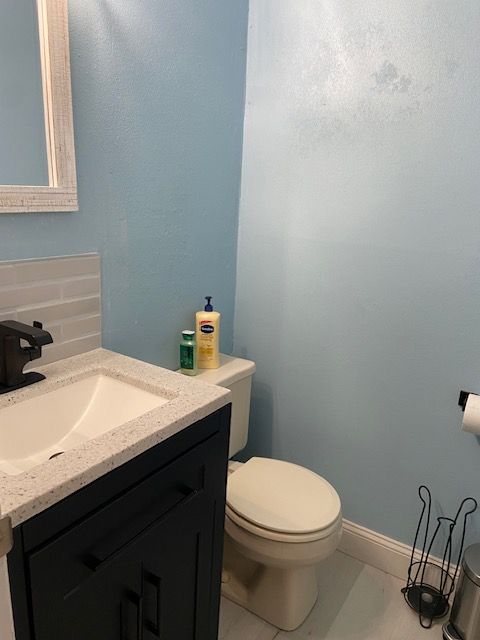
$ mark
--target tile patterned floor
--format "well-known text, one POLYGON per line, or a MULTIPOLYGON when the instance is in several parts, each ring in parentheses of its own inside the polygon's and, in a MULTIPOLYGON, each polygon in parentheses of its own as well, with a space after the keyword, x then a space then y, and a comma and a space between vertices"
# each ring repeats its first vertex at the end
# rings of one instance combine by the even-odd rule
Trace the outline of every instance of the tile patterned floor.
POLYGON ((419 626, 417 618, 405 603, 400 592, 402 581, 338 552, 322 564, 319 570, 320 597, 312 612, 302 626, 292 632, 280 631, 247 611, 223 598, 221 610, 219 640, 305 640, 442 640, 441 625, 437 624, 429 630, 424 630, 419 626))

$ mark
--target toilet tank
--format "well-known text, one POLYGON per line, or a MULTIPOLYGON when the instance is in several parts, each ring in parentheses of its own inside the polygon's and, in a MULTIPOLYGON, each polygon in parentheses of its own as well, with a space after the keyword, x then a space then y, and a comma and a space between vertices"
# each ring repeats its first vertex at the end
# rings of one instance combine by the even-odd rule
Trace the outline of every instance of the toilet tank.
POLYGON ((230 438, 229 457, 231 457, 243 449, 247 443, 248 435, 252 378, 256 368, 254 362, 248 360, 220 354, 220 367, 216 369, 200 369, 196 378, 208 383, 228 388, 232 393, 232 412, 230 438))

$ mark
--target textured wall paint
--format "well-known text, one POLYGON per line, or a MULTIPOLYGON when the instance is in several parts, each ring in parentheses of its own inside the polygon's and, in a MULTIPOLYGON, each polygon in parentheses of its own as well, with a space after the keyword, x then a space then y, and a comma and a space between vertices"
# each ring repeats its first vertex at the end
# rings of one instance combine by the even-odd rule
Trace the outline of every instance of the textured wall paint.
POLYGON ((47 161, 43 103, 43 95, 40 60, 40 44, 36 0, 1 0, 0 9, 0 184, 48 185, 48 165, 47 161))
POLYGON ((323 473, 340 491, 346 518, 410 543, 418 510, 416 490, 421 481, 430 484, 441 509, 451 513, 465 494, 480 495, 480 445, 474 436, 460 432, 459 388, 480 392, 480 192, 479 167, 480 150, 478 36, 480 29, 480 4, 475 0, 459 2, 415 0, 353 3, 346 0, 252 0, 250 10, 247 98, 241 201, 234 352, 257 361, 249 452, 287 458, 323 473))
POLYGON ((63 214, 0 215, 0 260, 100 251, 103 257, 104 343, 109 348, 169 367, 177 367, 177 343, 181 329, 193 326, 193 312, 200 308, 203 296, 212 294, 217 307, 223 312, 223 350, 231 350, 235 277, 235 263, 243 117, 248 0, 226 3, 213 0, 135 0, 69 0, 75 128, 79 186, 80 213, 63 214))

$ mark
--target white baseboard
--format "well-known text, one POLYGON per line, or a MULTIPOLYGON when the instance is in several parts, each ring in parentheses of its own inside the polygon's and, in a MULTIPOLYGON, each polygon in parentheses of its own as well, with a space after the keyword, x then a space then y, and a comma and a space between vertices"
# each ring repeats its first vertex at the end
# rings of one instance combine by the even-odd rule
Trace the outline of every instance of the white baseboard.
MULTIPOLYGON (((343 524, 343 534, 339 547, 340 551, 364 563, 375 567, 383 571, 406 581, 411 555, 411 547, 398 541, 344 519, 343 524)), ((432 556, 431 560, 441 565, 441 560, 432 556)), ((415 559, 419 559, 418 551, 415 555, 415 559)), ((452 566, 453 573, 456 566, 452 566)))

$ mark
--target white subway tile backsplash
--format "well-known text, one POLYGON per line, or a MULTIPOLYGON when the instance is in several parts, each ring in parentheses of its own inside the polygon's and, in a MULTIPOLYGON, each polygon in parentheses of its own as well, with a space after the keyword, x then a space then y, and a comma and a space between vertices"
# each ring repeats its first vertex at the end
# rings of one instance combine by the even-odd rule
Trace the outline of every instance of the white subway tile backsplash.
POLYGON ((86 295, 100 295, 100 277, 88 277, 86 278, 81 278, 74 280, 69 280, 62 284, 63 298, 77 297, 82 297, 86 295))
POLYGON ((34 320, 42 321, 45 327, 52 335, 54 343, 45 347, 42 358, 34 362, 34 367, 87 351, 101 346, 101 295, 100 256, 96 254, 86 254, 78 256, 22 261, 0 262, 0 321, 14 319, 27 324, 32 324, 34 320))
POLYGON ((39 363, 46 364, 92 350, 101 347, 101 337, 99 333, 98 335, 90 336, 71 341, 54 344, 44 348, 44 350, 42 358, 33 362, 26 367, 25 370, 32 370, 39 366, 39 363))
POLYGON ((15 273, 13 268, 11 265, 1 266, 0 264, 0 286, 6 285, 14 283, 14 275, 15 273))
POLYGON ((39 320, 46 323, 58 320, 67 320, 77 316, 98 314, 100 311, 100 300, 99 296, 92 297, 70 301, 60 302, 58 304, 40 305, 36 305, 18 310, 18 321, 23 322, 30 323, 34 320, 39 320))
POLYGON ((101 319, 100 315, 65 321, 63 325, 63 336, 65 340, 69 340, 100 333, 101 331, 101 319))
POLYGON ((61 296, 61 288, 59 284, 44 284, 22 287, 11 286, 0 289, 0 310, 12 309, 16 309, 38 303, 43 303, 52 300, 58 300, 61 296))
POLYGON ((8 312, 0 312, 0 322, 8 320, 17 320, 17 315, 16 311, 10 311, 8 312))
POLYGON ((71 277, 77 277, 82 275, 91 274, 97 276, 100 272, 100 256, 92 254, 88 254, 83 256, 53 258, 30 261, 25 261, 13 263, 15 268, 17 283, 36 282, 47 280, 65 279, 71 277))
POLYGON ((55 344, 63 341, 64 339, 63 332, 63 328, 61 324, 54 324, 44 323, 44 327, 51 335, 55 344))

